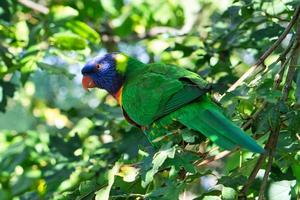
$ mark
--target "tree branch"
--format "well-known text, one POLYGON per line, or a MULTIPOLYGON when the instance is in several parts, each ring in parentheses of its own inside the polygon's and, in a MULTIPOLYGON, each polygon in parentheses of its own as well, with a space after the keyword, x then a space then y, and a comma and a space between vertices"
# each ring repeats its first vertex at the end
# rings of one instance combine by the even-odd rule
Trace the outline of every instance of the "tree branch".
MULTIPOLYGON (((278 39, 261 57, 254 66, 250 68, 246 74, 244 74, 244 78, 241 77, 228 91, 232 91, 249 76, 252 74, 259 65, 263 64, 264 61, 278 46, 290 31, 292 27, 296 22, 299 17, 300 13, 300 5, 295 12, 294 16, 282 35, 278 39)), ((298 48, 294 47, 291 54, 292 56, 293 62, 291 62, 288 74, 286 91, 282 93, 284 97, 288 94, 295 71, 295 67, 297 63, 300 51, 300 36, 298 38, 296 35, 296 40, 299 44, 294 45, 298 48)), ((283 73, 286 65, 290 59, 286 60, 286 56, 291 49, 293 45, 292 39, 284 52, 280 56, 276 62, 281 61, 282 65, 280 70, 274 79, 274 89, 278 89, 280 84, 282 80, 283 73)), ((275 150, 280 129, 279 128, 272 134, 271 134, 265 147, 265 149, 272 149, 269 151, 274 152, 269 154, 269 160, 267 168, 265 175, 266 182, 269 174, 268 170, 270 170, 272 163, 275 150)), ((253 182, 267 155, 266 154, 262 154, 256 164, 241 192, 245 196, 247 193, 249 188, 253 182)), ((219 152, 219 155, 209 157, 201 161, 197 166, 202 166, 225 157, 229 155, 235 151, 226 151, 219 152)), ((244 130, 249 128, 253 122, 263 111, 267 104, 265 100, 262 105, 242 127, 244 130)), ((265 189, 264 188, 266 184, 263 181, 261 188, 265 189)), ((300 29, 298 25, 298 30, 300 35, 300 29)))
MULTIPOLYGON (((296 38, 296 42, 294 46, 293 40, 291 40, 286 50, 281 54, 279 58, 281 61, 281 69, 276 75, 274 79, 274 89, 278 90, 286 67, 290 59, 290 64, 287 75, 285 86, 282 91, 282 100, 286 102, 288 95, 295 72, 295 68, 297 64, 299 58, 300 52, 300 18, 298 18, 297 27, 296 38), (286 61, 286 56, 291 48, 293 48, 290 56, 286 61)), ((273 161, 280 131, 280 125, 279 123, 274 131, 272 131, 268 139, 265 149, 269 151, 268 160, 266 169, 260 189, 259 196, 259 200, 262 200, 264 197, 265 190, 273 161)), ((244 198, 246 195, 250 186, 253 182, 267 155, 261 155, 256 165, 248 179, 248 180, 244 186, 241 191, 244 198)))
POLYGON ((296 67, 298 63, 300 52, 300 20, 299 18, 297 26, 296 39, 296 43, 292 51, 291 59, 288 72, 287 75, 286 83, 282 91, 283 95, 282 99, 285 101, 287 100, 288 96, 291 86, 296 70, 296 67))
POLYGON ((48 8, 44 6, 34 2, 30 0, 18 0, 18 2, 27 7, 31 9, 41 13, 44 14, 48 14, 49 12, 49 8, 48 8))
MULTIPOLYGON (((290 22, 283 32, 272 46, 265 52, 249 70, 245 73, 226 91, 229 92, 230 92, 234 90, 240 85, 249 77, 250 77, 257 68, 263 64, 265 60, 281 43, 290 31, 297 20, 300 14, 300 6, 298 6, 290 22)), ((220 98, 219 100, 221 100, 225 94, 223 94, 220 98)))
POLYGON ((258 200, 263 200, 264 198, 265 189, 266 187, 269 175, 269 174, 271 170, 272 165, 275 153, 276 147, 277 144, 280 131, 280 124, 278 124, 278 125, 274 131, 270 134, 269 139, 270 142, 267 148, 268 148, 269 152, 268 159, 267 167, 266 168, 262 182, 259 193, 259 197, 258 200))
MULTIPOLYGON (((243 199, 245 199, 249 189, 255 179, 258 172, 264 162, 266 157, 267 157, 267 154, 261 154, 256 164, 249 177, 248 178, 247 182, 246 182, 241 190, 241 195, 239 196, 243 199)), ((271 143, 271 137, 269 137, 267 142, 265 146, 266 151, 269 147, 271 143)))

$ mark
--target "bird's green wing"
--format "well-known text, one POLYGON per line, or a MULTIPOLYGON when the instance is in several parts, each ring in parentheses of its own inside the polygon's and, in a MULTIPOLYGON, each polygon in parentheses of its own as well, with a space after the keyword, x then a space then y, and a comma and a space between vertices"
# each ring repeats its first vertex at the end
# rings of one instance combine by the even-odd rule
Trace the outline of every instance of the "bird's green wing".
POLYGON ((245 148, 253 152, 259 153, 263 153, 265 151, 252 138, 242 131, 239 127, 234 124, 227 118, 224 115, 215 104, 210 101, 207 96, 202 96, 199 102, 196 102, 184 107, 177 112, 173 113, 173 118, 177 120, 187 127, 200 132, 207 137, 212 141, 218 145, 226 149, 233 149, 234 147, 238 147, 245 148))
POLYGON ((245 148, 253 152, 262 153, 265 151, 252 138, 245 133, 237 126, 224 116, 219 107, 210 101, 209 98, 204 95, 196 101, 189 104, 155 121, 152 126, 145 130, 145 133, 149 140, 155 147, 159 147, 167 141, 173 141, 177 143, 181 141, 183 136, 181 134, 185 131, 196 131, 202 134, 219 146, 225 149, 231 150, 237 147, 245 148))
POLYGON ((149 65, 149 66, 139 73, 136 73, 132 76, 128 77, 124 85, 122 96, 122 106, 132 120, 141 125, 150 125, 155 120, 176 110, 177 109, 203 95, 209 88, 208 84, 198 75, 183 68, 171 65, 167 65, 159 63, 149 65))

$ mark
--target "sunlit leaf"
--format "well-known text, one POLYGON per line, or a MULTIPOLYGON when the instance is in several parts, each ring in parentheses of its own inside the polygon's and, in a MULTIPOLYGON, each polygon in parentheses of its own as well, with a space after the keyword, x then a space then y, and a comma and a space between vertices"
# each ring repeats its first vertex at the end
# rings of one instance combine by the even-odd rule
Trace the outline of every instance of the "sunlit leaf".
POLYGON ((51 8, 51 13, 55 21, 62 20, 67 20, 75 17, 78 16, 79 12, 75 9, 69 6, 56 5, 51 8))
POLYGON ((62 33, 57 33, 53 35, 50 39, 50 42, 56 47, 63 50, 81 50, 86 48, 87 44, 85 40, 81 37, 80 36, 70 32, 60 32, 62 33))
POLYGON ((119 162, 118 164, 117 162, 114 167, 110 170, 108 172, 108 185, 103 187, 103 188, 99 190, 95 193, 96 195, 95 199, 98 200, 108 200, 109 198, 109 194, 112 186, 114 182, 115 176, 115 174, 116 176, 119 170, 120 166, 119 162))
POLYGON ((26 21, 19 21, 16 25, 16 30, 15 35, 16 33, 16 39, 20 42, 20 46, 26 46, 28 42, 29 38, 29 29, 27 25, 26 21))
POLYGON ((89 26, 83 22, 79 21, 68 21, 66 24, 67 27, 75 33, 93 43, 98 44, 100 42, 100 38, 98 33, 93 29, 89 26))

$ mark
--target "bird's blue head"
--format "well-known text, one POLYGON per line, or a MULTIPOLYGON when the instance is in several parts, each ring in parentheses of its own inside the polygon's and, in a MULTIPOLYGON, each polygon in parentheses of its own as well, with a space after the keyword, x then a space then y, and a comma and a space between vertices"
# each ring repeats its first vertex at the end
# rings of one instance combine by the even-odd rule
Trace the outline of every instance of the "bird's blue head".
POLYGON ((86 64, 82 69, 81 72, 83 76, 82 83, 84 89, 92 88, 96 87, 104 89, 115 96, 122 86, 123 85, 124 75, 125 69, 126 71, 128 57, 123 54, 114 53, 110 53, 100 57, 96 57, 88 62, 86 64))

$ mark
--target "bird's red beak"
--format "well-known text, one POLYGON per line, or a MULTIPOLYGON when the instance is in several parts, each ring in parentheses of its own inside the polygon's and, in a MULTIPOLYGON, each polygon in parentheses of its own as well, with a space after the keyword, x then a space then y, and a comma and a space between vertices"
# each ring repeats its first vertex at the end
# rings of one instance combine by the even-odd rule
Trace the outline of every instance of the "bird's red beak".
POLYGON ((83 76, 82 81, 82 85, 84 89, 88 91, 88 88, 92 88, 96 87, 96 85, 91 77, 86 75, 87 76, 83 76))

